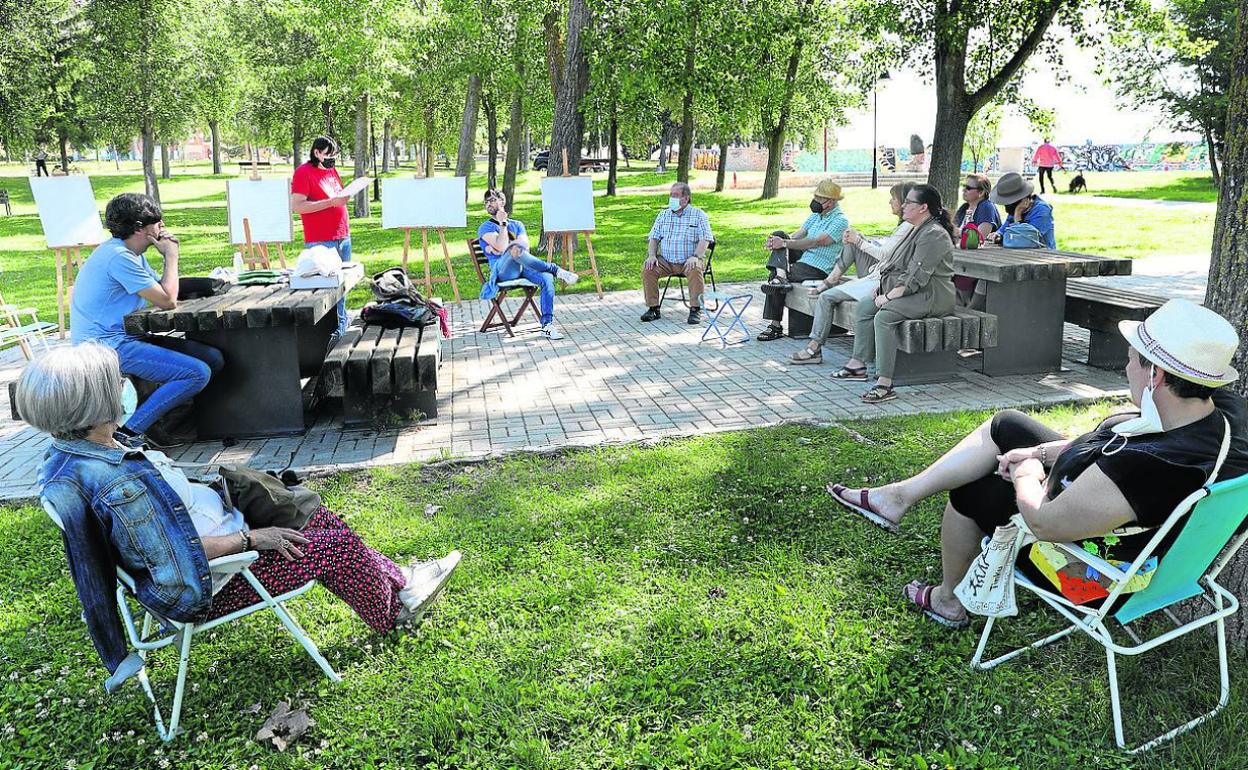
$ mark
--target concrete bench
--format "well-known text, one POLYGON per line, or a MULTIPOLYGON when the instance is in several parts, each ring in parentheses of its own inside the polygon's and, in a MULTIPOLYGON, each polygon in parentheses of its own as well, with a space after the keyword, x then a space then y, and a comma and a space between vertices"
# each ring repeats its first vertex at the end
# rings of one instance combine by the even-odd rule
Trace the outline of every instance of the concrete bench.
MULTIPOLYGON (((895 373, 896 384, 916 384, 949 380, 958 372, 958 350, 992 348, 998 346, 998 320, 996 315, 959 307, 947 316, 904 321, 899 328, 899 351, 895 373)), ((785 297, 789 313, 790 336, 809 337, 817 298, 810 296, 805 286, 796 286, 785 297)), ((836 305, 833 317, 834 334, 846 334, 852 329, 856 302, 846 301, 836 305)))
POLYGON ((1124 320, 1142 321, 1165 302, 1163 298, 1087 281, 1068 280, 1066 288, 1065 321, 1090 330, 1088 365, 1100 368, 1119 369, 1126 366, 1128 345, 1118 329, 1118 322, 1124 320))
POLYGON ((341 398, 345 425, 352 426, 375 422, 377 417, 386 410, 402 412, 416 409, 426 418, 437 417, 437 375, 442 358, 440 329, 437 324, 418 328, 384 329, 378 326, 351 327, 337 342, 326 357, 320 373, 321 393, 324 397, 341 398))

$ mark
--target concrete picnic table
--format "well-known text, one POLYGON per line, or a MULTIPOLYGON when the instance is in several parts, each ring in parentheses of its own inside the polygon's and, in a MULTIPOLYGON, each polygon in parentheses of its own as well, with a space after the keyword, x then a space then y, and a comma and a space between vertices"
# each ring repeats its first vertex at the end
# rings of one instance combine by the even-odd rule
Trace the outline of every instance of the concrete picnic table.
POLYGON ((326 357, 329 341, 338 324, 336 303, 351 287, 291 290, 285 283, 259 286, 233 286, 224 294, 179 302, 177 308, 167 312, 152 307, 126 316, 124 322, 128 335, 183 333, 186 338, 212 346, 224 353, 225 367, 195 399, 195 414, 200 438, 233 438, 303 434, 306 428, 301 378, 317 375, 326 357))
POLYGON ((996 245, 970 250, 955 249, 953 259, 955 273, 985 281, 986 302, 985 311, 998 317, 999 346, 983 350, 983 373, 990 375, 1038 373, 1060 370, 1061 366, 1067 278, 1131 274, 1132 264, 1130 259, 1110 258, 1050 249, 1006 249, 996 245))

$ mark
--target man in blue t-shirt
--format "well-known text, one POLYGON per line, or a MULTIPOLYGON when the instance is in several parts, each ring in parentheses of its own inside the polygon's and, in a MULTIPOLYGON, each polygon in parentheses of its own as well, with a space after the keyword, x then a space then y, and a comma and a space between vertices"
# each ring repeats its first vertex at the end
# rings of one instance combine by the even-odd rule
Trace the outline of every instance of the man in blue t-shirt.
POLYGON ((154 425, 159 419, 200 392, 224 365, 223 355, 215 348, 185 339, 154 335, 132 336, 124 330, 124 317, 145 307, 148 301, 165 311, 177 306, 179 243, 164 226, 161 209, 152 198, 144 194, 126 193, 113 198, 106 207, 105 224, 113 237, 95 249, 77 274, 71 304, 71 337, 74 343, 96 341, 112 347, 119 356, 121 372, 159 385, 126 421, 121 431, 134 435, 143 434, 153 445, 168 447, 195 440, 192 430, 170 432, 154 425), (163 258, 163 272, 159 277, 142 256, 153 245, 163 258))
POLYGON ((490 218, 478 228, 478 237, 482 249, 490 263, 490 274, 482 288, 480 298, 487 301, 497 295, 499 283, 522 278, 538 286, 540 292, 539 305, 542 333, 547 339, 556 340, 564 338, 554 325, 554 282, 556 278, 568 285, 574 284, 579 276, 552 263, 542 261, 530 254, 526 228, 520 221, 511 219, 506 207, 506 198, 499 190, 486 190, 484 200, 486 211, 490 218))

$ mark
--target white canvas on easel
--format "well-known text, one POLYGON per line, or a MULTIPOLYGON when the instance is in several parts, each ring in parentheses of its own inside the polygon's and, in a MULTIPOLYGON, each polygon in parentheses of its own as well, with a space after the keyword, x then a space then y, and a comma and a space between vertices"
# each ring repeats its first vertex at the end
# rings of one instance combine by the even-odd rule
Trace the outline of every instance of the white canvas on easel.
POLYGON ((441 178, 388 178, 382 180, 382 229, 416 229, 465 228, 467 224, 465 177, 445 177, 441 178))
POLYGON ((55 249, 98 244, 109 238, 104 232, 89 177, 83 176, 67 176, 63 177, 34 177, 29 180, 48 248, 55 249))
POLYGON ((546 177, 541 181, 543 221, 543 230, 548 233, 555 232, 593 232, 595 228, 592 181, 589 176, 546 177))
POLYGON ((289 178, 268 178, 264 179, 236 179, 227 181, 227 202, 230 243, 235 245, 248 243, 242 220, 248 219, 251 243, 285 243, 293 240, 293 230, 291 206, 291 183, 289 178))

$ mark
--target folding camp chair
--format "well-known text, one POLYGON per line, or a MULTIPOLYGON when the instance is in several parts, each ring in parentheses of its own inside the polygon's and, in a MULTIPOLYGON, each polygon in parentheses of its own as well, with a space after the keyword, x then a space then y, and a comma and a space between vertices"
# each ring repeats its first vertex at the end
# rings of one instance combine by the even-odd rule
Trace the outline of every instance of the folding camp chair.
MULTIPOLYGON (((541 317, 534 298, 540 286, 520 277, 514 280, 498 282, 498 293, 491 301, 491 308, 478 332, 484 332, 500 327, 505 328, 509 336, 516 336, 513 330, 525 313, 530 308, 540 327, 541 317), (509 319, 502 305, 509 291, 517 290, 523 293, 523 300, 517 312, 509 319)), ((479 280, 483 286, 487 281, 490 268, 489 262, 477 238, 467 239, 467 243, 479 280)))
POLYGON ((1248 475, 1204 486, 1184 499, 1155 533, 1144 550, 1126 569, 1119 569, 1072 543, 1055 544, 1111 579, 1113 586, 1099 608, 1076 605, 1046 586, 1037 585, 1016 570, 1016 584, 1031 591, 1073 624, 1057 633, 989 661, 981 662, 995 618, 988 618, 970 667, 985 670, 1081 630, 1106 650, 1116 744, 1125 749, 1115 655, 1138 655, 1210 624, 1216 624, 1220 682, 1220 696, 1216 708, 1130 750, 1130 754, 1148 750, 1212 718, 1228 704, 1230 691, 1225 619, 1239 611, 1239 601, 1215 580, 1248 538, 1248 531, 1236 533, 1248 513, 1248 475), (1168 533, 1181 526, 1181 532, 1156 568, 1150 583, 1140 591, 1123 595, 1123 588, 1136 575, 1168 533), (1162 611, 1177 626, 1144 642, 1128 624, 1155 611, 1162 611), (1198 596, 1213 609, 1207 614, 1183 623, 1169 608, 1175 603, 1198 596), (1116 642, 1107 623, 1111 614, 1136 644, 1124 645, 1116 642))
POLYGON ((54 323, 40 321, 37 316, 37 311, 34 307, 23 308, 5 302, 2 294, 0 294, 0 348, 16 341, 27 361, 33 359, 36 346, 44 353, 49 349, 46 333, 56 331, 59 327, 54 323), (29 321, 22 321, 22 315, 29 317, 29 321))
MULTIPOLYGON (((716 241, 710 241, 705 256, 703 275, 705 281, 709 281, 712 292, 717 292, 712 263, 716 245, 716 241)), ((660 307, 665 300, 668 289, 673 280, 677 280, 680 293, 680 301, 688 308, 690 304, 686 296, 685 285, 686 279, 684 275, 671 275, 666 278, 660 300, 660 307)), ((719 301, 715 299, 715 308, 708 308, 712 312, 719 309, 719 301)))
MULTIPOLYGON (((136 596, 134 579, 118 566, 117 573, 116 601, 130 643, 145 661, 149 652, 177 643, 179 651, 179 663, 168 728, 164 723, 159 705, 145 668, 140 669, 137 678, 153 705, 157 732, 163 741, 170 741, 177 735, 193 636, 269 608, 332 682, 342 681, 298 623, 289 614, 283 605, 288 600, 304 594, 316 584, 312 581, 277 597, 272 596, 248 568, 260 557, 256 550, 216 558, 207 563, 213 578, 230 574, 246 579, 261 598, 256 604, 202 623, 183 623, 159 617, 139 604, 143 614, 141 630, 129 603, 136 596)), ((60 529, 62 524, 59 516, 48 502, 44 501, 44 509, 60 529)))

